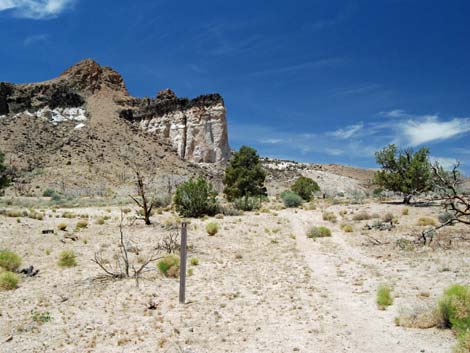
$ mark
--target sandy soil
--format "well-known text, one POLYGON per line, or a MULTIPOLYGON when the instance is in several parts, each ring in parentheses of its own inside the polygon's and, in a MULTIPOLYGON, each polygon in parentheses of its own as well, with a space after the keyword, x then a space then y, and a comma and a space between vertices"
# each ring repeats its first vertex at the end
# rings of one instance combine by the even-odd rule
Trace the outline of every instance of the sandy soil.
MULTIPOLYGON (((423 229, 415 225, 418 218, 424 215, 437 216, 438 208, 410 207, 409 216, 401 215, 402 205, 372 204, 361 205, 318 205, 316 210, 291 209, 264 213, 248 213, 243 216, 192 220, 189 228, 190 258, 199 258, 198 266, 188 265, 194 274, 188 278, 187 305, 178 305, 178 280, 161 276, 153 263, 136 287, 134 279, 112 280, 103 278, 100 270, 91 260, 95 252, 101 250, 110 258, 117 250, 119 212, 117 208, 86 208, 73 210, 77 215, 88 214, 89 227, 76 233, 78 241, 64 240, 65 231, 42 235, 41 229, 55 229, 63 221, 72 230, 79 219, 55 218, 65 210, 47 211, 43 222, 22 217, 20 221, 0 215, 0 248, 8 248, 23 256, 23 267, 33 265, 42 271, 36 278, 23 278, 18 290, 0 292, 0 352, 293 352, 450 352, 455 339, 450 331, 433 328, 424 330, 399 327, 393 323, 402 307, 433 304, 450 283, 469 283, 468 242, 455 240, 449 248, 431 246, 402 250, 395 245, 398 238, 413 239, 412 233, 423 229), (361 210, 380 213, 391 212, 399 218, 399 224, 392 231, 362 230, 367 221, 354 222, 350 217, 361 210), (375 300, 377 285, 387 283, 393 286, 394 304, 384 311, 378 309, 375 300), (306 230, 312 225, 326 225, 332 229, 333 237, 314 240, 306 238, 306 230), (66 249, 73 249, 78 257, 78 266, 64 269, 57 265, 59 253, 66 249), (220 223, 220 232, 213 237, 207 236, 204 227, 210 221, 220 223), (322 209, 335 212, 339 220, 333 223, 322 220, 322 209), (42 323, 33 321, 33 313, 48 313, 52 320, 42 323), (355 232, 345 233, 339 229, 342 222, 352 223, 355 232), (97 216, 112 216, 103 226, 95 223, 97 216), (369 235, 380 241, 382 245, 371 245, 369 235), (341 219, 339 213, 343 210, 349 212, 341 219), (157 309, 148 309, 151 301, 157 309)), ((131 260, 139 262, 167 232, 160 224, 175 221, 175 215, 165 213, 152 217, 156 224, 147 227, 139 223, 125 227, 124 231, 137 245, 140 253, 131 260)), ((450 233, 469 235, 463 228, 453 227, 450 233)))

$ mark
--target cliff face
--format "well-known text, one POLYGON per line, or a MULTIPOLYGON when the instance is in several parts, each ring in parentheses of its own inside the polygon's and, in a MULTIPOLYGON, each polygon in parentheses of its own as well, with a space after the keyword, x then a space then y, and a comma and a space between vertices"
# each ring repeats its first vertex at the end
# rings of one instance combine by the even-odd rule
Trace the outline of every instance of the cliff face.
POLYGON ((131 107, 120 111, 120 116, 146 131, 168 140, 176 150, 180 157, 194 162, 217 163, 228 159, 230 152, 228 141, 226 118, 226 112, 222 97, 217 94, 203 95, 191 100, 177 97, 173 91, 167 89, 158 93, 156 99, 132 99, 126 102, 121 101, 120 103, 131 107))
POLYGON ((161 91, 155 99, 130 97, 120 74, 109 67, 103 67, 88 58, 69 68, 57 78, 40 83, 22 84, 0 83, 0 119, 10 120, 22 116, 29 117, 32 121, 38 119, 44 122, 49 122, 53 125, 68 125, 76 129, 109 129, 112 120, 109 111, 134 127, 139 127, 141 131, 150 134, 152 138, 172 145, 180 158, 194 162, 207 162, 211 163, 222 162, 229 157, 229 150, 224 102, 221 96, 217 94, 204 95, 194 99, 179 98, 170 90, 161 91), (94 105, 94 112, 89 103, 90 99, 103 99, 103 104, 112 105, 104 114, 99 104, 94 105))

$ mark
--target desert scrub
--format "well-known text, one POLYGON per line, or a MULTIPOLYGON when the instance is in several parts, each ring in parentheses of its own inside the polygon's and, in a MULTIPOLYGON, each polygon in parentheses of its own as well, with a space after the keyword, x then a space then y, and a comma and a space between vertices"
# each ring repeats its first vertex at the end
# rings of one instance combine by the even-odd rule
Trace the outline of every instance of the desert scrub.
POLYGON ((332 212, 325 211, 322 215, 323 220, 333 222, 331 223, 335 223, 337 220, 337 219, 336 215, 332 212))
POLYGON ((403 208, 401 213, 402 213, 403 216, 405 216, 409 214, 409 209, 405 207, 406 208, 403 208))
POLYGON ((376 297, 376 302, 380 310, 384 310, 389 306, 393 304, 393 298, 391 292, 392 290, 390 286, 385 284, 382 284, 378 287, 376 297))
POLYGON ((67 228, 67 224, 65 223, 60 223, 57 225, 57 229, 63 231, 65 231, 67 228))
POLYGON ((352 219, 355 221, 369 220, 373 217, 370 214, 364 211, 358 213, 353 215, 352 219))
POLYGON ((157 262, 157 267, 162 274, 166 277, 174 277, 174 278, 178 277, 180 260, 178 256, 174 255, 168 255, 162 259, 157 262))
POLYGON ((219 225, 217 223, 213 222, 206 224, 206 231, 209 236, 213 236, 217 233, 219 229, 219 225))
POLYGON ((300 206, 302 203, 302 197, 292 191, 286 191, 280 194, 280 196, 283 202, 284 206, 288 208, 292 208, 300 206))
POLYGON ((342 223, 341 228, 344 232, 350 233, 348 232, 353 232, 353 226, 349 224, 343 224, 342 223))
POLYGON ((86 228, 88 226, 88 222, 85 220, 81 220, 79 221, 78 221, 75 228, 78 230, 80 230, 86 228))
POLYGON ((105 224, 105 221, 104 217, 99 217, 97 218, 95 223, 99 225, 101 225, 105 224))
POLYGON ((399 312, 399 316, 395 318, 395 325, 408 328, 416 328, 425 329, 437 326, 437 317, 435 309, 430 307, 424 306, 417 306, 412 308, 400 308, 399 312))
POLYGON ((58 265, 61 267, 73 267, 77 265, 76 257, 75 253, 71 250, 65 250, 60 253, 59 258, 58 265))
POLYGON ((449 212, 445 212, 441 214, 439 214, 438 219, 441 224, 443 224, 451 221, 455 217, 449 212))
POLYGON ((217 193, 213 188, 212 184, 207 182, 204 178, 201 177, 197 179, 192 179, 179 185, 178 185, 174 199, 175 207, 176 211, 183 217, 200 217, 204 215, 215 215, 217 208, 217 204, 216 199, 217 193))
POLYGON ((199 265, 199 259, 197 258, 191 258, 190 263, 192 264, 190 265, 197 266, 199 265))
POLYGON ((11 290, 16 289, 18 285, 19 279, 18 275, 12 272, 8 271, 0 273, 0 289, 3 290, 11 290))
POLYGON ((307 232, 307 237, 309 238, 313 238, 313 239, 321 237, 330 237, 331 235, 331 231, 329 228, 322 226, 318 227, 311 227, 307 232))
POLYGON ((393 222, 394 218, 394 215, 393 214, 388 212, 383 215, 381 220, 383 221, 381 222, 385 222, 388 223, 393 222))
POLYGON ((13 252, 9 250, 0 250, 0 268, 2 268, 6 270, 7 271, 11 271, 13 272, 17 270, 21 264, 22 260, 20 256, 13 252))
POLYGON ((470 331, 470 286, 466 286, 455 284, 446 289, 438 304, 438 311, 440 326, 453 329, 457 334, 461 334, 467 331, 470 331))
POLYGON ((62 214, 62 218, 69 218, 67 219, 75 218, 76 216, 76 214, 72 212, 67 211, 62 214))
POLYGON ((24 216, 24 213, 22 211, 18 210, 7 210, 5 214, 7 217, 11 217, 18 218, 24 216))

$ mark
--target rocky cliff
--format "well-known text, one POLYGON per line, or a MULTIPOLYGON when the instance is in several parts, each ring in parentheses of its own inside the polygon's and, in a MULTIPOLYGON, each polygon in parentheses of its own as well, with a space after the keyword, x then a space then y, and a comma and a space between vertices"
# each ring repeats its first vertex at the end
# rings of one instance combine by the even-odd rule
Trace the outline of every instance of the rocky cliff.
POLYGON ((92 112, 88 103, 90 99, 106 92, 105 96, 112 97, 115 112, 124 121, 152 135, 162 142, 172 145, 180 158, 194 162, 203 162, 216 163, 225 161, 229 156, 229 150, 224 102, 219 94, 204 95, 191 100, 184 98, 179 98, 169 89, 162 91, 154 99, 130 97, 121 75, 109 67, 102 67, 93 60, 87 59, 71 67, 57 78, 40 83, 22 84, 0 83, 0 119, 10 119, 23 115, 49 122, 55 125, 65 122, 74 122, 73 129, 87 128, 88 118, 103 121, 103 117, 97 117, 101 112, 92 112))
POLYGON ((180 157, 195 162, 205 162, 212 163, 225 161, 229 156, 230 151, 228 145, 227 128, 223 98, 218 94, 203 95, 191 100, 184 98, 178 98, 173 91, 167 89, 158 93, 155 99, 133 99, 119 102, 130 107, 120 111, 120 116, 143 129, 171 142, 180 157))

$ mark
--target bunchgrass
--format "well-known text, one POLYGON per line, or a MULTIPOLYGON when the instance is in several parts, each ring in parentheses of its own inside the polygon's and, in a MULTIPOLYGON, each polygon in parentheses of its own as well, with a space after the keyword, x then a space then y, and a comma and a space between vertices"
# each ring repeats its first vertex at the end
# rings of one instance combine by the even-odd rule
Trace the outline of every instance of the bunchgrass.
POLYGON ((376 302, 380 310, 384 310, 389 306, 393 304, 393 298, 391 292, 392 290, 390 286, 386 284, 382 284, 378 287, 376 297, 376 302))

